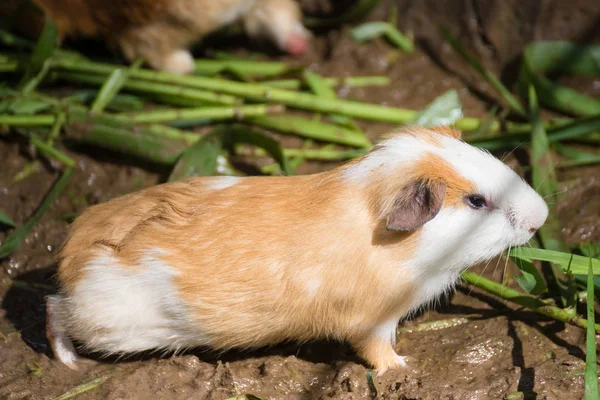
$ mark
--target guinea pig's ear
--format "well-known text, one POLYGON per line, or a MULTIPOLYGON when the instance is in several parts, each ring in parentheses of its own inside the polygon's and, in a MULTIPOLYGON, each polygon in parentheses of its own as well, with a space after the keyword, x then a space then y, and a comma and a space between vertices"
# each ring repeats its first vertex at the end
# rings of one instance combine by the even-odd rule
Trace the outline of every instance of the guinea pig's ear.
POLYGON ((402 188, 396 199, 390 212, 387 217, 387 229, 393 231, 413 231, 419 228, 435 217, 441 208, 444 198, 446 190, 446 183, 439 181, 432 181, 418 180, 410 183, 402 188))

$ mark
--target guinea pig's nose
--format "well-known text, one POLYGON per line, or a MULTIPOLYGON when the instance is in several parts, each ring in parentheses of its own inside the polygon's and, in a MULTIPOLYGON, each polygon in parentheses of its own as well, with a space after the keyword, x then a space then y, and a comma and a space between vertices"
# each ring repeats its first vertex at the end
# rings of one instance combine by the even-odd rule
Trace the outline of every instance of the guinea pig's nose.
POLYGON ((528 229, 529 233, 533 233, 537 231, 540 228, 536 227, 531 227, 528 229))

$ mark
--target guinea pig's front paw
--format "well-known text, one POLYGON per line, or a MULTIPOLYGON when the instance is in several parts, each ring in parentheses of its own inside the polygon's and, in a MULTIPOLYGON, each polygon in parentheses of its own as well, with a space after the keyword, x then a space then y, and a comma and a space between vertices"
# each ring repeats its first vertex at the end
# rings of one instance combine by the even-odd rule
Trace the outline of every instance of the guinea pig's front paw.
POLYGON ((395 354, 394 358, 390 360, 385 360, 387 361, 376 368, 377 374, 378 377, 382 376, 386 371, 401 368, 405 368, 408 366, 406 361, 407 357, 406 356, 402 356, 395 354))
POLYGON ((390 340, 386 340, 380 337, 373 336, 353 343, 353 346, 361 357, 375 367, 378 376, 382 375, 389 370, 407 367, 406 357, 398 355, 393 348, 390 340))
POLYGON ((161 60, 159 68, 167 72, 184 75, 193 72, 194 68, 194 60, 192 56, 189 51, 185 50, 176 50, 166 56, 161 60))

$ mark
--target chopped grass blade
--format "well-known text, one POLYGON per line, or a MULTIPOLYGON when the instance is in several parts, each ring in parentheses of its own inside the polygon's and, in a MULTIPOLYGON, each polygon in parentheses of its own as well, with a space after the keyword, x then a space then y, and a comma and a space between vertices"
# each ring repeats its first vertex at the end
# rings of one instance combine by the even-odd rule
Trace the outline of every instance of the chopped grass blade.
POLYGON ((73 160, 69 157, 55 148, 51 145, 35 137, 30 138, 31 143, 43 153, 48 156, 56 159, 62 163, 66 166, 70 168, 74 167, 75 164, 73 160))
POLYGON ((539 110, 536 91, 531 85, 529 94, 531 113, 531 120, 533 127, 531 141, 531 156, 532 182, 533 186, 537 191, 548 203, 549 213, 547 221, 539 231, 539 235, 544 248, 559 251, 568 251, 568 247, 565 243, 562 234, 560 223, 557 217, 556 205, 558 198, 557 194, 558 190, 557 178, 549 147, 549 141, 539 115, 539 110))
POLYGON ((403 51, 409 53, 414 50, 414 46, 413 41, 399 32, 397 28, 388 22, 377 21, 375 22, 367 22, 351 30, 351 35, 355 41, 362 42, 381 36, 385 36, 390 42, 403 51))
POLYGON ((22 80, 22 88, 25 93, 33 90, 41 80, 45 71, 49 65, 45 62, 50 59, 58 48, 59 39, 58 38, 58 29, 52 20, 47 16, 43 30, 28 61, 25 66, 25 71, 22 80))
POLYGON ((82 384, 63 394, 56 399, 58 400, 66 400, 80 395, 96 388, 103 384, 113 373, 94 379, 88 382, 82 384))
POLYGON ((32 217, 22 226, 12 231, 6 238, 0 247, 0 259, 3 259, 13 253, 19 246, 22 241, 26 238, 33 228, 39 221, 45 212, 47 208, 51 206, 65 188, 72 175, 73 170, 71 168, 67 168, 52 188, 32 217))
POLYGON ((284 133, 293 134, 312 139, 327 142, 347 145, 355 147, 366 148, 371 147, 371 143, 367 137, 362 132, 314 120, 296 117, 288 115, 279 115, 275 116, 271 116, 250 118, 245 121, 250 124, 276 130, 284 133))
MULTIPOLYGON (((334 161, 348 160, 365 154, 366 149, 346 150, 332 150, 324 146, 323 148, 315 149, 306 148, 306 149, 288 148, 282 149, 287 158, 298 157, 309 160, 334 161)), ((260 157, 264 157, 268 155, 263 150, 259 149, 236 148, 236 153, 249 156, 260 157)))
MULTIPOLYGON (((337 95, 333 89, 328 85, 324 78, 317 74, 310 71, 306 70, 303 75, 304 79, 311 90, 315 94, 321 97, 331 99, 336 99, 337 95)), ((341 115, 337 115, 333 114, 329 116, 333 121, 339 124, 346 125, 353 125, 354 123, 351 118, 341 115)))
POLYGON ((123 121, 117 121, 99 116, 84 115, 72 115, 65 129, 66 139, 118 152, 157 163, 171 165, 175 163, 183 151, 187 148, 190 143, 183 135, 178 135, 178 138, 168 137, 169 133, 175 129, 161 126, 157 127, 152 125, 133 128, 133 125, 123 121), (156 134, 158 129, 163 134, 156 134))
MULTIPOLYGON (((140 93, 144 93, 152 95, 168 95, 168 99, 175 100, 174 103, 180 105, 198 105, 198 103, 210 103, 228 105, 235 105, 242 101, 236 97, 222 94, 217 94, 213 92, 159 83, 128 79, 123 86, 124 90, 140 93)), ((57 75, 60 79, 95 85, 101 85, 106 79, 101 75, 97 75, 67 72, 61 72, 57 75)), ((162 101, 166 97, 161 97, 162 101)))
POLYGON ((55 122, 55 115, 41 114, 43 115, 0 115, 0 125, 15 126, 52 126, 55 122))
POLYGON ((463 57, 498 93, 510 108, 522 116, 526 116, 527 114, 524 107, 519 101, 502 83, 492 72, 488 70, 481 64, 477 58, 464 48, 460 42, 455 38, 451 34, 446 28, 440 28, 441 33, 457 53, 463 57))
POLYGON ((195 60, 195 68, 194 73, 196 74, 213 76, 226 71, 234 70, 247 77, 262 78, 277 76, 282 75, 289 72, 290 68, 283 62, 264 61, 240 60, 236 59, 220 60, 215 60, 204 59, 200 60, 195 60))
MULTIPOLYGON (((466 141, 472 145, 490 150, 495 150, 513 148, 528 142, 532 139, 531 131, 532 127, 527 125, 527 129, 523 130, 520 127, 515 129, 516 133, 511 133, 513 129, 507 133, 490 134, 477 136, 466 135, 466 141)), ((576 139, 600 129, 600 117, 593 117, 574 121, 563 125, 548 128, 547 138, 549 142, 554 143, 559 141, 576 139)))
POLYGON ((547 73, 554 73, 558 72, 571 74, 600 75, 599 45, 586 45, 563 41, 540 41, 529 44, 524 50, 523 61, 517 85, 524 94, 529 84, 533 84, 543 105, 571 115, 592 116, 600 114, 600 100, 594 99, 551 81, 542 74, 547 73))
MULTIPOLYGON (((391 80, 386 76, 359 76, 357 77, 336 78, 328 77, 323 77, 324 82, 331 87, 339 86, 350 87, 381 86, 388 86, 391 80)), ((296 79, 282 79, 280 80, 261 81, 261 85, 271 87, 283 89, 297 90, 303 87, 303 81, 296 79)))
POLYGON ((179 123, 184 123, 187 121, 208 120, 212 121, 234 119, 240 120, 267 114, 284 112, 285 108, 279 105, 264 105, 252 105, 233 107, 206 107, 191 109, 178 109, 156 110, 144 112, 130 113, 114 115, 114 118, 138 124, 147 123, 165 123, 177 121, 179 123))
POLYGON ((3 225, 11 227, 16 227, 16 223, 9 217, 4 213, 0 211, 0 225, 3 225))
MULTIPOLYGON (((533 260, 539 260, 553 263, 560 266, 565 272, 570 268, 573 274, 581 274, 585 275, 587 272, 587 266, 589 262, 588 258, 579 255, 575 255, 567 252, 562 252, 550 250, 524 247, 512 248, 509 256, 531 262, 533 260)), ((591 259, 594 275, 600 275, 600 260, 596 258, 591 259)))
POLYGON ((592 260, 590 256, 589 260, 587 278, 587 314, 588 326, 586 334, 586 362, 585 385, 585 400, 596 400, 600 399, 599 387, 598 386, 598 378, 596 356, 596 335, 593 326, 595 322, 594 281, 592 267, 592 260))
POLYGON ((138 60, 128 68, 123 68, 115 69, 109 76, 102 86, 97 97, 91 107, 91 112, 102 112, 104 109, 118 93, 125 84, 128 79, 130 70, 138 69, 142 65, 142 60, 138 60))

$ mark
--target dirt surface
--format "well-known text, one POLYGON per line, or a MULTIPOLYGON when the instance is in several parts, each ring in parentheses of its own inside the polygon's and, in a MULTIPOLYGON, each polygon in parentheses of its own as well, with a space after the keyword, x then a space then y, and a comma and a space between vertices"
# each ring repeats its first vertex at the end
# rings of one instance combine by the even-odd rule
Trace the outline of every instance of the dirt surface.
MULTIPOLYGON (((53 399, 89 381, 95 388, 77 396, 82 399, 220 399, 247 393, 275 399, 569 399, 583 399, 585 333, 580 329, 551 321, 536 314, 510 306, 476 290, 463 286, 433 309, 429 309, 400 325, 396 350, 410 358, 408 369, 388 372, 369 383, 367 366, 359 360, 347 344, 332 342, 320 342, 301 345, 291 343, 249 352, 230 352, 220 356, 200 350, 173 357, 142 356, 132 359, 83 365, 80 371, 70 371, 52 359, 44 331, 45 315, 43 297, 54 292, 55 255, 68 229, 67 218, 88 206, 165 180, 169 170, 140 164, 119 155, 97 151, 63 148, 77 163, 75 175, 62 195, 49 210, 18 250, 0 263, 0 399, 53 399), (455 326, 435 330, 419 330, 420 323, 445 320, 455 326)), ((386 74, 393 82, 385 88, 340 89, 340 96, 418 110, 443 92, 452 88, 458 90, 466 116, 485 117, 489 105, 467 87, 475 82, 462 62, 445 46, 438 46, 437 58, 421 49, 410 55, 399 55, 381 40, 358 47, 344 29, 315 38, 315 51, 296 61, 328 76, 386 74)), ((11 137, 0 141, 0 208, 20 224, 31 215, 58 176, 58 165, 42 164, 29 179, 15 183, 12 178, 34 158, 34 149, 11 137)), ((566 238, 572 245, 587 240, 600 241, 600 168, 596 166, 560 171, 560 191, 567 190, 559 202, 560 217, 566 238)), ((400 25, 426 21, 427 15, 414 10, 417 2, 397 2, 406 13, 400 17, 400 25)), ((504 259, 491 261, 489 268, 475 267, 486 276, 501 281, 506 264, 504 259)), ((498 51, 486 61, 500 72, 512 56, 501 55, 504 44, 492 44, 498 51)), ((334 163, 305 163, 298 173, 310 173, 334 167, 334 163)), ((392 128, 383 124, 362 124, 373 139, 392 128)), ((598 97, 597 83, 589 79, 575 82, 590 95, 598 97)), ((512 167, 522 172, 514 156, 506 160, 512 167)), ((485 84, 477 83, 474 87, 484 93, 491 93, 485 84)), ((301 141, 290 138, 285 145, 299 145, 301 141)), ((386 3, 374 16, 385 12, 386 3)), ((458 12, 449 6, 448 15, 458 12)), ((511 276, 509 263, 505 276, 511 276)), ((0 232, 0 242, 7 236, 0 232)))

